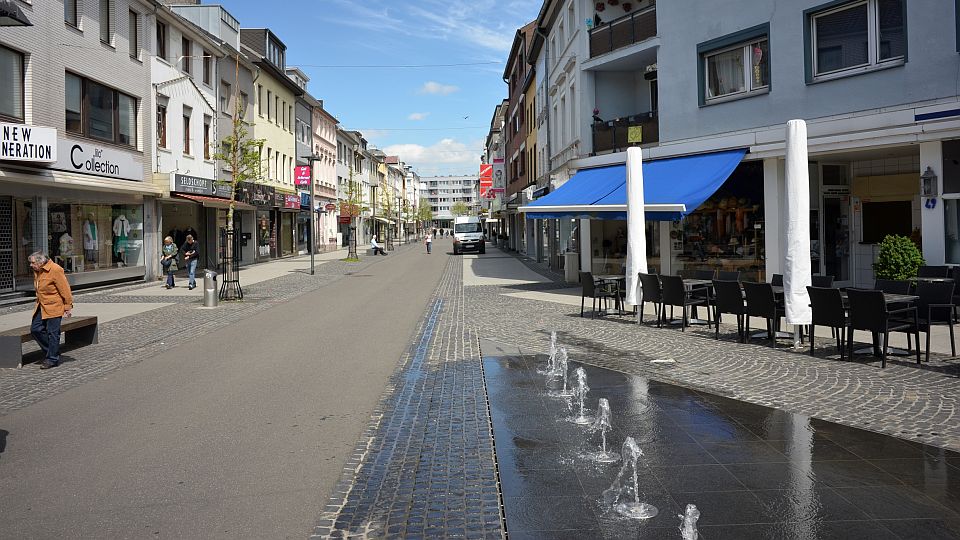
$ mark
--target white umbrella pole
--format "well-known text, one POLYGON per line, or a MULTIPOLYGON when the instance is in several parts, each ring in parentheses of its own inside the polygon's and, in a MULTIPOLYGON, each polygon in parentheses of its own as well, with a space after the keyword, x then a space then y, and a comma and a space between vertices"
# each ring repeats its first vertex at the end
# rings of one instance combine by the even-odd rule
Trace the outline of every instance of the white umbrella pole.
POLYGON ((806 125, 803 120, 789 120, 786 127, 785 185, 787 198, 785 206, 786 230, 786 245, 784 265, 784 290, 785 308, 787 323, 794 325, 794 347, 800 347, 800 326, 811 324, 812 316, 807 286, 811 285, 811 269, 809 227, 810 202, 808 163, 807 134, 806 125))
POLYGON ((642 161, 642 150, 638 147, 627 148, 626 166, 627 226, 626 285, 626 293, 625 302, 637 306, 638 323, 641 315, 639 306, 643 291, 638 292, 639 284, 639 272, 647 272, 646 241, 644 225, 645 219, 642 161))

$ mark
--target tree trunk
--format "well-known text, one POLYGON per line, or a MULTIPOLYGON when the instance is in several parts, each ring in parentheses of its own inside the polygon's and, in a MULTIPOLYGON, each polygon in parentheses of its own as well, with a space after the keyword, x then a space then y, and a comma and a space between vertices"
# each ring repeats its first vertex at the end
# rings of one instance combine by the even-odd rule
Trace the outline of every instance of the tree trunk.
POLYGON ((357 241, 356 237, 357 231, 357 227, 355 221, 356 217, 351 218, 350 229, 350 238, 348 244, 348 258, 355 259, 359 258, 357 252, 357 241))

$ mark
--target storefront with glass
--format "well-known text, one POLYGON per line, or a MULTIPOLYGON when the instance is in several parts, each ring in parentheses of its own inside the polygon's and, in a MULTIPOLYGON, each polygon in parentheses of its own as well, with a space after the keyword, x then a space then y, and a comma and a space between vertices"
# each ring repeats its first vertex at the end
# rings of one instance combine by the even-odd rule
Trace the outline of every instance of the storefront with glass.
POLYGON ((253 262, 259 262, 268 260, 276 255, 278 221, 275 216, 276 193, 274 187, 260 184, 246 182, 238 186, 237 199, 255 208, 248 214, 253 223, 249 225, 243 222, 245 232, 249 226, 250 238, 244 234, 241 238, 242 251, 246 254, 248 251, 247 247, 252 248, 253 262))
POLYGON ((278 227, 278 252, 277 256, 282 257, 292 256, 296 254, 297 242, 297 229, 298 216, 300 212, 300 199, 299 195, 290 193, 278 193, 276 195, 276 207, 278 227))

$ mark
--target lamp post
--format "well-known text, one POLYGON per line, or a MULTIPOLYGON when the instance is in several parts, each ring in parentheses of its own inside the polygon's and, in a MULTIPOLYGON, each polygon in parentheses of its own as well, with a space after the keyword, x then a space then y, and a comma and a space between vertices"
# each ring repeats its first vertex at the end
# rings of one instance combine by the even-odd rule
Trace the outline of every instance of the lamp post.
POLYGON ((308 156, 301 156, 301 159, 305 159, 309 162, 310 166, 309 193, 310 232, 309 236, 310 246, 310 275, 315 275, 315 252, 317 247, 315 238, 316 232, 316 214, 313 175, 313 166, 316 161, 323 159, 315 153, 308 156))

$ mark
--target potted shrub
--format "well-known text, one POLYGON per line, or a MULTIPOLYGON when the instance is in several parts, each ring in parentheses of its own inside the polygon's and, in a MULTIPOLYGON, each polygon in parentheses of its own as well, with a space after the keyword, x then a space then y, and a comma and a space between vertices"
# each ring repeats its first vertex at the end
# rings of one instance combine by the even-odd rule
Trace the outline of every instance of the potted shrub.
POLYGON ((887 235, 880 244, 876 262, 872 265, 877 279, 907 280, 917 276, 919 267, 923 265, 925 261, 915 243, 908 237, 897 235, 887 235))

